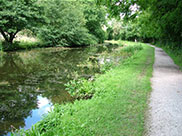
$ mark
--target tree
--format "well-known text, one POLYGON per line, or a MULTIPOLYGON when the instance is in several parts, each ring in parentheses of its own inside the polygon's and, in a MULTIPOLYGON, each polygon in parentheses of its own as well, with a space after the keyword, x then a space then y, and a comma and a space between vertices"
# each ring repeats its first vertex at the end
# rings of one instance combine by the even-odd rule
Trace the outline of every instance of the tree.
POLYGON ((85 26, 86 21, 83 13, 83 9, 81 8, 77 8, 81 6, 79 2, 74 1, 70 1, 50 0, 46 0, 42 3, 45 8, 45 11, 46 23, 41 27, 39 31, 39 35, 40 39, 46 43, 46 45, 51 46, 80 46, 94 44, 96 43, 96 37, 89 33, 88 29, 85 26))
POLYGON ((182 9, 182 1, 180 0, 159 0, 161 1, 153 0, 148 1, 146 0, 96 0, 98 4, 103 4, 107 6, 109 10, 110 14, 110 15, 115 16, 123 15, 125 20, 137 17, 140 17, 136 20, 138 21, 142 38, 149 39, 149 41, 153 40, 155 39, 159 41, 170 42, 175 43, 175 45, 181 45, 182 33, 182 13, 181 15, 182 9))
POLYGON ((92 1, 83 1, 82 4, 83 4, 83 8, 86 21, 86 27, 89 31, 89 33, 93 35, 97 38, 99 43, 103 43, 106 38, 106 34, 103 29, 103 25, 106 25, 106 20, 105 15, 106 17, 106 11, 104 7, 102 6, 98 8, 98 6, 92 1))
POLYGON ((42 21, 41 12, 42 7, 38 6, 37 0, 0 0, 0 32, 4 38, 4 39, 8 45, 12 45, 13 41, 16 36, 17 33, 24 29, 30 29, 36 26, 38 22, 42 21))

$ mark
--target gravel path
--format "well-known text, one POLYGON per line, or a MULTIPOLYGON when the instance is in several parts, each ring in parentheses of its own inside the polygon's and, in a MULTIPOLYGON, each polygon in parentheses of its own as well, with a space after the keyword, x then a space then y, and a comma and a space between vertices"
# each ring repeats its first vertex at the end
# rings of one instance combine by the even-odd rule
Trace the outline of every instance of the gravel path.
POLYGON ((153 76, 151 80, 152 86, 153 91, 152 91, 149 102, 149 107, 148 116, 146 122, 147 131, 146 136, 182 136, 182 72, 180 71, 178 66, 174 64, 173 60, 161 49, 154 46, 155 50, 155 60, 154 67, 153 76))

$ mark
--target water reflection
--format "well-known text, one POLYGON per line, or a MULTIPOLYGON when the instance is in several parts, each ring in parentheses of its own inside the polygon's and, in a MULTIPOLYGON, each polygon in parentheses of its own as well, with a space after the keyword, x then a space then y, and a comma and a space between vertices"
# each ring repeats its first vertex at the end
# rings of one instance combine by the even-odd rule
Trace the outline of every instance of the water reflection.
POLYGON ((5 53, 0 55, 0 135, 5 135, 9 132, 14 128, 18 129, 23 128, 27 129, 31 127, 31 125, 39 121, 42 115, 43 114, 50 110, 51 105, 57 103, 61 104, 65 102, 72 101, 72 99, 68 93, 65 90, 64 84, 70 80, 76 78, 82 77, 89 78, 95 74, 100 72, 100 66, 98 57, 100 53, 105 51, 109 52, 112 51, 113 47, 107 47, 99 46, 97 47, 92 47, 72 49, 54 48, 42 49, 38 49, 30 51, 19 52, 9 53, 5 53))

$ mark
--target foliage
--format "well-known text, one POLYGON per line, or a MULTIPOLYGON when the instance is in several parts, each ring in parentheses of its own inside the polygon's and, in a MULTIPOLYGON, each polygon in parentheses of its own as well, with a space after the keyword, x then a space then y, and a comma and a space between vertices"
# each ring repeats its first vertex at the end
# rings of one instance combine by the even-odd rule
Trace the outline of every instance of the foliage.
POLYGON ((182 13, 181 15, 182 9, 182 1, 180 0, 173 1, 169 0, 161 0, 160 2, 154 1, 153 2, 150 10, 152 10, 152 14, 151 17, 156 23, 157 21, 160 29, 160 36, 161 40, 163 40, 169 42, 175 42, 177 43, 176 47, 177 46, 181 44, 182 34, 182 13))
POLYGON ((120 21, 114 20, 116 19, 112 19, 107 22, 111 22, 111 24, 108 24, 107 27, 108 40, 113 40, 111 39, 119 40, 120 38, 119 39, 121 28, 122 30, 122 22, 120 21))
POLYGON ((79 46, 95 44, 97 40, 95 36, 91 35, 88 30, 85 26, 86 20, 85 20, 82 8, 77 8, 81 6, 79 2, 73 1, 69 1, 51 0, 47 0, 43 2, 43 6, 45 7, 45 15, 47 20, 40 30, 39 33, 40 38, 49 46, 79 46))
POLYGON ((125 21, 133 19, 137 19, 136 28, 137 26, 140 30, 140 37, 143 41, 148 42, 162 41, 164 44, 170 42, 171 42, 177 46, 181 46, 182 32, 182 13, 181 15, 182 9, 182 1, 180 0, 160 0, 162 1, 152 0, 148 1, 142 0, 121 0, 123 1, 117 0, 97 0, 97 3, 106 5, 108 7, 111 16, 117 16, 122 15, 125 21))
POLYGON ((101 67, 101 72, 104 73, 110 70, 113 66, 114 65, 110 62, 105 62, 101 67))
POLYGON ((24 29, 33 29, 33 27, 37 26, 42 20, 42 8, 38 5, 37 0, 14 0, 8 1, 4 0, 0 0, 0 22, 0 32, 4 38, 7 43, 7 46, 11 46, 15 37, 17 33, 24 29))
MULTIPOLYGON (((151 90, 150 83, 150 79, 152 75, 152 67, 154 59, 154 49, 148 46, 144 46, 144 49, 134 55, 135 56, 127 60, 131 63, 125 64, 121 64, 113 69, 104 74, 100 76, 94 81, 95 89, 95 94, 93 98, 88 100, 84 100, 76 101, 72 104, 73 103, 68 103, 64 105, 56 105, 52 111, 41 121, 37 125, 36 133, 40 133, 42 136, 53 135, 66 135, 64 136, 73 135, 130 135, 135 136, 142 135, 144 130, 144 122, 145 110, 147 106, 147 98, 151 90)), ((32 132, 28 130, 31 136, 32 132)))
POLYGON ((33 42, 29 41, 16 41, 10 45, 13 45, 9 47, 6 47, 7 44, 4 40, 2 43, 2 49, 5 51, 13 51, 20 50, 24 49, 22 50, 27 49, 25 50, 29 49, 41 47, 44 47, 43 43, 40 41, 33 42))
POLYGON ((26 131, 22 129, 22 130, 18 131, 14 130, 16 131, 10 135, 12 136, 22 136, 20 135, 27 136, 41 136, 40 132, 39 132, 37 127, 35 124, 30 130, 26 131))
POLYGON ((121 36, 119 37, 123 40, 135 41, 135 40, 139 39, 140 35, 138 27, 136 23, 137 22, 128 21, 128 22, 123 24, 123 29, 121 29, 120 34, 121 36))
POLYGON ((109 12, 111 17, 113 16, 117 18, 119 18, 119 15, 121 15, 125 18, 123 19, 131 19, 136 17, 140 7, 137 5, 143 6, 144 3, 146 3, 142 0, 96 0, 96 3, 100 5, 104 5, 108 7, 108 12, 109 12), (135 12, 132 11, 134 10, 135 12))
POLYGON ((94 35, 98 40, 99 43, 103 43, 106 38, 106 34, 102 28, 106 23, 105 14, 106 16, 105 8, 102 6, 98 8, 99 7, 95 5, 95 3, 89 1, 85 1, 81 4, 83 4, 85 19, 86 19, 86 24, 85 24, 87 29, 88 29, 90 34, 94 35))
POLYGON ((109 27, 107 30, 108 31, 109 39, 122 40, 127 40, 134 41, 138 39, 139 39, 140 35, 138 25, 136 21, 126 21, 128 22, 124 21, 120 20, 121 21, 113 20, 112 21, 112 25, 110 26, 109 27), (110 36, 111 35, 113 36, 110 36))
POLYGON ((65 83, 66 89, 69 93, 70 95, 76 99, 87 99, 92 97, 95 91, 94 88, 94 84, 92 83, 93 82, 82 78, 77 80, 72 80, 66 84, 65 83))
POLYGON ((114 31, 112 27, 108 27, 107 30, 107 40, 113 40, 114 38, 114 34, 113 36, 114 31))

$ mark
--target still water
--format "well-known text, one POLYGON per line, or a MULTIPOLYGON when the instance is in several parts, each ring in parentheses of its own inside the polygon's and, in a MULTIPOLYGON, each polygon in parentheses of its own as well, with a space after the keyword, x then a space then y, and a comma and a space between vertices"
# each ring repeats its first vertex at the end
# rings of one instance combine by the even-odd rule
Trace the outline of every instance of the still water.
POLYGON ((101 57, 104 52, 111 52, 114 48, 118 47, 109 45, 107 46, 103 46, 80 48, 75 48, 71 49, 67 48, 58 48, 36 49, 29 51, 24 51, 4 53, 0 52, 0 136, 10 135, 10 132, 15 129, 21 129, 19 128, 29 129, 32 125, 41 120, 42 116, 50 111, 52 105, 56 103, 62 104, 69 101, 73 101, 68 92, 66 92, 64 84, 73 79, 83 77, 88 79, 93 77, 96 73, 100 73, 100 66, 102 62, 103 58, 101 57))

